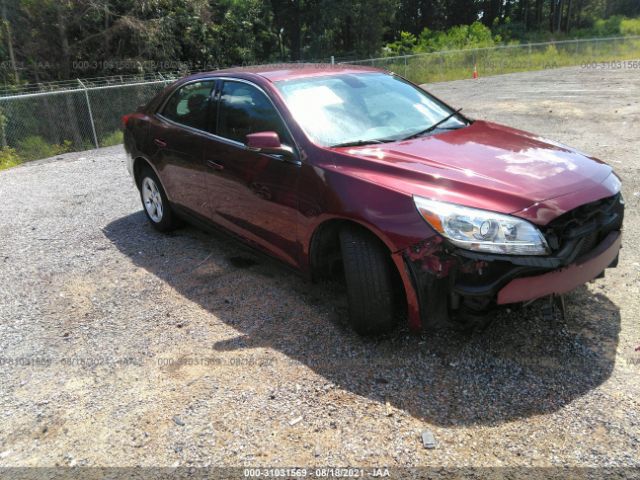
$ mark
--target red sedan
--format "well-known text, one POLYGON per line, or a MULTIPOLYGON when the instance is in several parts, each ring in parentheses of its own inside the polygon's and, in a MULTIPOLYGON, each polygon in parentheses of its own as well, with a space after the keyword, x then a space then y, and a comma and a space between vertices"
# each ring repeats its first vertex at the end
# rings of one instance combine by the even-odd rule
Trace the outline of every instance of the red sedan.
POLYGON ((137 112, 123 117, 128 166, 141 195, 144 210, 152 226, 163 232, 177 227, 182 219, 203 226, 217 226, 290 265, 314 280, 344 277, 348 294, 350 323, 358 333, 373 334, 389 330, 405 317, 413 329, 471 322, 497 306, 563 294, 599 276, 618 261, 624 207, 619 180, 608 165, 571 148, 516 129, 470 118, 397 75, 370 68, 284 65, 195 74, 173 84, 137 112))

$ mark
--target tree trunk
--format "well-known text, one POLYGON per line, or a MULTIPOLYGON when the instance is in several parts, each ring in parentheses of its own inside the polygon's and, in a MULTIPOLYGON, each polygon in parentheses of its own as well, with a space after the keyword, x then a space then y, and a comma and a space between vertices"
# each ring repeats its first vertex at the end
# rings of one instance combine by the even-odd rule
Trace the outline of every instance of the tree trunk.
POLYGON ((559 0, 557 9, 556 22, 556 32, 560 32, 561 30, 562 21, 564 8, 564 0, 559 0))
POLYGON ((540 29, 542 25, 543 0, 536 0, 535 9, 535 19, 536 29, 540 29))
POLYGON ((110 46, 110 40, 108 31, 110 24, 110 14, 109 7, 107 2, 105 2, 104 9, 104 54, 105 58, 108 58, 110 46))
POLYGON ((293 0, 291 7, 292 11, 291 28, 289 32, 291 53, 292 60, 296 61, 301 59, 301 21, 300 0, 293 0))
MULTIPOLYGON (((70 47, 67 36, 65 18, 63 8, 67 3, 60 1, 57 4, 57 26, 61 48, 62 60, 62 79, 67 80, 71 78, 71 56, 70 47)), ((74 92, 62 93, 63 97, 64 95, 67 112, 66 118, 70 121, 65 125, 69 128, 65 129, 71 134, 74 143, 74 147, 78 148, 82 146, 83 142, 78 121, 78 116, 74 105, 71 99, 71 95, 78 95, 74 92)))
POLYGON ((65 15, 63 11, 63 6, 65 6, 66 2, 59 1, 56 8, 57 12, 57 26, 61 48, 62 60, 62 73, 65 80, 70 78, 71 62, 71 58, 70 47, 67 36, 66 28, 65 15))
MULTIPOLYGON (((489 27, 492 26, 496 18, 499 18, 500 14, 501 5, 502 1, 490 0, 484 0, 483 15, 482 19, 484 24, 489 27)), ((448 26, 453 26, 452 24, 448 26)))
POLYGON ((572 3, 572 0, 568 0, 566 17, 564 29, 567 34, 570 32, 571 26, 572 3))
POLYGON ((511 0, 505 0, 504 5, 504 12, 502 18, 505 18, 510 17, 511 13, 511 9, 512 5, 511 0))
POLYGON ((7 13, 6 0, 2 0, 2 19, 3 25, 5 29, 7 40, 7 47, 12 68, 14 75, 14 82, 19 84, 19 75, 16 62, 14 51, 13 43, 11 26, 9 22, 7 17, 7 13))

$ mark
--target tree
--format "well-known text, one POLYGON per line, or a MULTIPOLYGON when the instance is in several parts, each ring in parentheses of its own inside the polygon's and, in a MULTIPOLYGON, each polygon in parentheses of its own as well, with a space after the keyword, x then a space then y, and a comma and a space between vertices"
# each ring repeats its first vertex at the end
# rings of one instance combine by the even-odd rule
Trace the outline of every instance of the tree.
POLYGON ((278 60, 326 60, 332 55, 352 58, 378 55, 387 42, 391 51, 398 52, 433 50, 448 45, 487 43, 471 37, 474 31, 470 26, 479 21, 496 35, 509 39, 526 39, 533 35, 557 37, 580 29, 591 28, 591 35, 616 35, 624 31, 634 33, 640 26, 621 16, 640 15, 640 0, 19 0, 0 0, 0 59, 5 67, 1 72, 4 82, 63 80, 85 77, 182 69, 206 69, 242 64, 270 62, 278 60))

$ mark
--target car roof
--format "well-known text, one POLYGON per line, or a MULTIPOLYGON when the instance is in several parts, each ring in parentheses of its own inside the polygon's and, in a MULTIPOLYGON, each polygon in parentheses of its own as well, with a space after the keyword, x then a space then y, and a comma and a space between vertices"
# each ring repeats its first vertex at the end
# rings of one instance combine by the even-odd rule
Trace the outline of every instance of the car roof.
POLYGON ((276 82, 284 80, 327 75, 360 73, 367 72, 374 72, 381 73, 386 71, 380 69, 371 67, 351 65, 312 64, 308 63, 285 63, 281 64, 277 64, 242 67, 237 67, 214 71, 208 73, 219 75, 242 74, 257 75, 266 79, 272 82, 276 82))

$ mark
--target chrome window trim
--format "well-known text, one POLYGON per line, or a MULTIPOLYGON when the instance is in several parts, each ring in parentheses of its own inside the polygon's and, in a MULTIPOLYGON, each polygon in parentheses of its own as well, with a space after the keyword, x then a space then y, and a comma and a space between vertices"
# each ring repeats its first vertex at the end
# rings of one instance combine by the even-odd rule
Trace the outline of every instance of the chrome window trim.
MULTIPOLYGON (((265 96, 274 108, 293 142, 293 147, 296 155, 296 159, 288 162, 299 166, 303 164, 300 158, 300 150, 296 140, 283 116, 271 98, 263 88, 256 84, 247 80, 234 77, 207 77, 191 80, 180 85, 169 95, 156 110, 154 114, 166 122, 174 126, 182 128, 192 133, 226 143, 230 145, 246 149, 246 144, 241 142, 177 122, 166 117, 160 113, 164 108, 169 99, 184 87, 190 84, 199 82, 212 81, 216 82, 233 81, 247 84, 255 88, 265 96)), ((218 94, 222 90, 216 86, 212 89, 212 98, 217 102, 219 101, 218 94)), ((285 161, 277 155, 263 154, 280 161, 285 161)))

